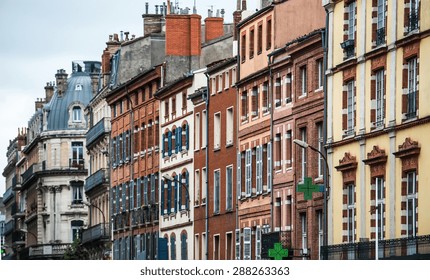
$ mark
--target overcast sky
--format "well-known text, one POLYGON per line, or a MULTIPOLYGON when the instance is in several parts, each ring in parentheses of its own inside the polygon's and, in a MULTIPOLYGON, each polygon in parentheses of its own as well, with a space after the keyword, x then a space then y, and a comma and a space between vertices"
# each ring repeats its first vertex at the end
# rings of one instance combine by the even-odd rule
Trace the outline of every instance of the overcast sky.
MULTIPOLYGON (((76 0, 72 1, 42 0, 33 1, 23 0, 0 0, 0 117, 0 169, 2 173, 7 163, 6 154, 7 148, 11 139, 15 138, 19 127, 26 127, 29 120, 34 112, 34 101, 38 98, 44 97, 44 87, 48 81, 55 81, 55 74, 58 69, 65 69, 70 74, 72 60, 101 60, 101 55, 110 34, 128 31, 138 37, 143 35, 142 15, 145 11, 145 3, 149 1, 149 13, 155 13, 155 4, 160 5, 164 1, 150 0, 122 0, 118 1, 108 0, 76 0)), ((196 0, 197 11, 202 16, 202 20, 207 16, 207 12, 211 7, 215 11, 222 8, 226 9, 225 22, 232 22, 232 14, 236 7, 236 0, 220 0, 214 1, 196 0)), ((248 0, 248 10, 255 10, 260 4, 260 0, 248 0)), ((179 0, 179 7, 192 7, 195 0, 179 0)), ((5 190, 5 181, 3 176, 0 181, 0 197, 5 190)))

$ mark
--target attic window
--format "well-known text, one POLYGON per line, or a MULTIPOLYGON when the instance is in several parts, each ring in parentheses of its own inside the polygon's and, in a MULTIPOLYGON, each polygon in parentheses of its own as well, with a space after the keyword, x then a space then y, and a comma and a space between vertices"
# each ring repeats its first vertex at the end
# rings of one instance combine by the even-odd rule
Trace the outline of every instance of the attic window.
POLYGON ((75 89, 77 91, 82 91, 82 84, 76 84, 75 89))
POLYGON ((79 106, 75 106, 74 108, 73 106, 73 122, 81 122, 81 108, 79 106))

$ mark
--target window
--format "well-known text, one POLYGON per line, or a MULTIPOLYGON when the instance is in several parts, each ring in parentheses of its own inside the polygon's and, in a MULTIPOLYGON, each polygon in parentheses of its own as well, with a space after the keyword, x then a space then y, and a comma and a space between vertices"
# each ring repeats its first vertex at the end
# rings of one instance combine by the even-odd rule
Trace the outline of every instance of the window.
POLYGON ((214 137, 214 150, 216 150, 220 149, 221 141, 221 116, 220 112, 214 114, 214 131, 213 129, 214 137))
POLYGON ((260 225, 256 226, 255 235, 255 259, 257 260, 261 260, 262 241, 262 230, 260 226, 258 226, 260 225))
POLYGON ((72 149, 72 157, 70 160, 70 167, 83 167, 84 162, 83 153, 83 143, 81 142, 73 142, 71 143, 72 149))
POLYGON ((195 118, 195 135, 194 133, 195 139, 195 147, 196 149, 200 149, 200 125, 201 127, 200 120, 200 114, 198 113, 196 113, 195 118))
POLYGON ((214 173, 214 212, 215 214, 219 214, 220 210, 220 170, 215 170, 214 173))
POLYGON ((72 192, 73 197, 72 198, 72 204, 81 204, 83 200, 83 182, 79 182, 71 182, 72 192))
POLYGON ((248 120, 248 95, 246 90, 243 90, 241 94, 241 109, 242 114, 241 115, 241 119, 242 123, 249 121, 248 120))
POLYGON ((244 34, 242 35, 241 50, 241 61, 242 63, 246 61, 246 34, 244 34))
POLYGON ((307 220, 306 213, 301 213, 300 216, 301 223, 301 227, 302 235, 301 233, 302 239, 302 251, 303 255, 307 255, 308 254, 307 250, 308 246, 307 231, 307 220))
POLYGON ((292 131, 290 130, 289 129, 286 133, 285 137, 286 139, 286 165, 287 169, 292 167, 292 148, 293 144, 292 139, 292 131))
POLYGON ((236 229, 235 232, 235 258, 236 260, 240 260, 241 258, 241 238, 240 229, 236 229))
POLYGON ((417 95, 417 58, 415 57, 409 60, 408 61, 408 78, 407 99, 407 110, 406 117, 407 119, 416 117, 417 103, 416 105, 417 95))
MULTIPOLYGON (((324 148, 323 129, 323 124, 321 123, 317 123, 318 143, 318 150, 322 153, 324 153, 324 148)), ((323 177, 323 172, 325 164, 325 162, 321 154, 320 153, 316 153, 318 154, 318 177, 323 177)))
POLYGON ((233 166, 230 166, 226 167, 226 210, 229 211, 233 210, 233 166))
POLYGON ((233 258, 233 236, 232 232, 228 232, 227 234, 226 232, 226 255, 225 259, 228 260, 232 260, 233 258))
POLYGON ((354 40, 355 38, 355 11, 356 5, 355 1, 354 1, 350 3, 347 8, 348 14, 348 36, 348 40, 354 40))
POLYGON ((354 243, 355 239, 355 187, 353 184, 349 184, 346 188, 346 192, 347 212, 347 242, 352 243, 354 243))
POLYGON ((195 184, 194 192, 195 196, 195 205, 201 204, 200 203, 200 170, 195 170, 194 184, 195 184))
POLYGON ((202 204, 205 204, 206 202, 206 187, 207 175, 206 168, 202 168, 202 204))
POLYGON ((347 127, 346 134, 349 135, 353 134, 355 125, 355 106, 354 81, 350 81, 347 85, 347 127))
POLYGON ((206 130, 207 124, 207 113, 205 109, 202 113, 202 126, 201 124, 202 130, 202 148, 205 148, 207 145, 207 128, 206 130))
MULTIPOLYGON (((189 148, 189 127, 188 123, 184 123, 182 126, 182 141, 181 143, 182 151, 187 150, 188 152, 189 148)), ((178 135, 179 137, 179 134, 178 135)))
POLYGON ((353 56, 354 56, 355 42, 355 28, 356 16, 355 12, 356 8, 356 2, 354 1, 348 4, 345 8, 345 13, 346 23, 344 26, 344 42, 340 44, 344 51, 344 58, 347 59, 353 56))
POLYGON ((417 203, 417 191, 416 176, 416 172, 415 171, 407 173, 407 200, 406 204, 407 220, 407 237, 415 237, 417 233, 417 215, 416 211, 417 203))
POLYGON ((254 56, 254 48, 255 32, 253 28, 250 31, 249 48, 249 57, 251 60, 254 56))
POLYGON ((252 152, 249 148, 245 153, 245 192, 247 197, 250 197, 252 192, 252 152))
POLYGON ((275 107, 280 107, 281 105, 281 78, 276 78, 275 83, 275 107))
POLYGON ((181 235, 181 260, 186 260, 188 259, 188 255, 187 238, 187 234, 186 232, 182 232, 181 235))
POLYGON ((317 211, 317 215, 318 233, 318 246, 321 256, 321 246, 323 246, 323 236, 324 232, 323 223, 323 214, 321 210, 319 210, 317 211))
POLYGON ((301 68, 300 66, 300 73, 301 77, 300 86, 301 92, 301 96, 306 96, 307 94, 307 70, 306 66, 302 66, 301 68))
POLYGON ((226 114, 226 146, 233 145, 234 131, 234 112, 232 107, 230 108, 228 108, 226 114))
POLYGON ((418 26, 419 20, 419 0, 410 0, 409 7, 408 23, 407 30, 408 28, 408 32, 414 31, 414 30, 418 29, 419 25, 418 26))
POLYGON ((184 92, 182 94, 182 110, 186 110, 187 108, 187 94, 188 93, 184 92))
POLYGON ((269 98, 268 91, 268 83, 269 82, 265 81, 262 86, 262 108, 263 114, 268 113, 270 108, 269 98))
POLYGON ((379 127, 383 125, 384 121, 385 114, 384 103, 385 92, 384 85, 384 70, 380 70, 376 72, 376 124, 375 122, 376 127, 379 127))
POLYGON ((258 117, 259 113, 259 94, 258 87, 256 86, 252 88, 251 95, 251 101, 252 109, 251 107, 252 113, 251 111, 252 118, 254 118, 258 117))
POLYGON ((142 123, 141 128, 140 135, 141 133, 140 139, 141 145, 140 150, 143 155, 146 151, 146 127, 145 123, 142 123))
POLYGON ((268 143, 267 144, 267 192, 270 192, 272 187, 272 173, 273 169, 272 160, 272 143, 270 142, 268 143))
POLYGON ((165 119, 168 119, 169 117, 169 99, 166 99, 164 102, 165 107, 164 105, 165 113, 164 111, 165 115, 164 113, 165 116, 165 119))
POLYGON ((263 188, 263 147, 261 146, 257 146, 256 149, 256 194, 262 194, 263 188))
MULTIPOLYGON (((301 157, 301 178, 303 181, 306 176, 307 178, 307 149, 301 148, 300 147, 301 157)), ((305 128, 301 128, 300 131, 301 139, 303 142, 307 142, 307 129, 305 128)))
POLYGON ((377 0, 377 14, 376 33, 376 46, 382 45, 385 41, 385 0, 377 0))
POLYGON ((83 227, 84 226, 84 222, 79 220, 73 220, 72 222, 71 220, 72 238, 72 242, 76 240, 81 240, 83 227))
POLYGON ((73 122, 81 122, 82 120, 82 116, 81 118, 82 111, 80 107, 78 106, 74 106, 73 109, 73 122))
POLYGON ((318 61, 317 59, 317 87, 318 89, 322 89, 323 88, 324 78, 324 72, 323 59, 319 59, 318 61))
POLYGON ((266 49, 269 50, 272 46, 272 20, 270 19, 267 20, 266 31, 266 49))
POLYGON ((172 233, 170 239, 170 248, 171 246, 170 251, 171 255, 170 258, 172 260, 176 260, 176 237, 174 233, 172 233))

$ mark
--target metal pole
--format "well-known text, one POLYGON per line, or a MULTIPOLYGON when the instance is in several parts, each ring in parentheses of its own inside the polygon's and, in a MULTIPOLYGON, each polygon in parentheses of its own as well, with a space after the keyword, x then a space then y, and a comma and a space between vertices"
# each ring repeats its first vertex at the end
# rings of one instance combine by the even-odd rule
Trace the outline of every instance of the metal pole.
POLYGON ((375 193, 376 191, 375 198, 375 213, 376 219, 375 230, 376 234, 375 241, 375 260, 378 260, 378 244, 378 228, 379 224, 378 217, 378 180, 376 180, 375 185, 375 193))

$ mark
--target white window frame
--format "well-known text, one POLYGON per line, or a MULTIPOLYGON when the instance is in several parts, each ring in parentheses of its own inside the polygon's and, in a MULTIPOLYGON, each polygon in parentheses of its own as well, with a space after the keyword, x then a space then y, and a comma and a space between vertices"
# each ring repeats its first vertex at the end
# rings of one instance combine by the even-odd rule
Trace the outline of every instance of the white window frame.
POLYGON ((349 184, 346 189, 347 195, 347 242, 352 243, 356 242, 355 241, 354 235, 355 231, 355 223, 354 219, 355 215, 355 202, 354 198, 355 194, 355 185, 353 184, 349 184))
POLYGON ((220 198, 221 192, 221 173, 220 169, 218 169, 214 171, 214 205, 213 203, 214 208, 214 212, 215 214, 219 214, 220 212, 220 204, 221 196, 220 198))
POLYGON ((233 210, 233 165, 231 165, 226 167, 226 210, 229 211, 233 210))
MULTIPOLYGON (((322 154, 323 152, 324 146, 323 127, 323 123, 319 123, 317 124, 318 136, 318 149, 322 154)), ((324 159, 320 153, 316 153, 318 154, 318 177, 321 178, 323 177, 323 173, 324 167, 325 162, 324 159)))
POLYGON ((356 15, 355 14, 356 2, 354 1, 347 6, 348 14, 348 39, 350 40, 354 40, 355 38, 355 19, 356 15))
POLYGON ((376 177, 375 180, 375 188, 377 201, 378 213, 378 219, 376 224, 378 232, 378 240, 383 240, 384 235, 383 226, 384 228, 385 210, 385 185, 384 178, 382 177, 376 177))
POLYGON ((257 146, 256 149, 256 194, 262 194, 263 190, 263 147, 261 146, 257 146))
POLYGON ((377 127, 383 125, 384 119, 384 97, 385 93, 384 82, 384 69, 383 69, 376 72, 376 92, 375 96, 376 100, 376 119, 375 119, 377 127))
POLYGON ((73 114, 73 122, 82 122, 82 108, 79 106, 73 106, 72 110, 73 114))
POLYGON ((251 149, 247 149, 245 153, 245 193, 247 197, 250 197, 252 194, 252 151, 251 149))
POLYGON ((233 145, 234 131, 234 108, 232 107, 226 109, 226 146, 233 145))
POLYGON ((307 91, 308 87, 307 82, 307 65, 304 65, 300 67, 301 83, 301 95, 302 97, 307 95, 307 91))
POLYGON ((354 119, 355 111, 355 104, 354 106, 355 101, 354 92, 354 81, 351 81, 347 83, 347 130, 348 134, 354 130, 355 126, 354 119))
POLYGON ((407 195, 406 210, 407 216, 406 214, 407 223, 406 221, 407 229, 407 237, 415 237, 417 233, 416 230, 417 226, 416 209, 417 200, 416 183, 416 171, 412 171, 407 173, 407 195), (408 204, 412 204, 412 209, 410 209, 410 205, 408 204), (412 222, 409 217, 412 216, 412 222), (412 211, 410 216, 409 214, 410 211, 412 211))
POLYGON ((252 232, 251 228, 248 227, 243 229, 243 259, 246 260, 251 260, 252 253, 251 242, 252 232))
POLYGON ((221 131, 222 127, 221 123, 222 123, 221 117, 221 113, 220 112, 216 112, 215 114, 214 112, 214 128, 213 133, 214 137, 213 138, 214 150, 217 150, 221 148, 221 131))
POLYGON ((307 217, 306 213, 301 213, 300 216, 301 222, 302 236, 301 234, 302 244, 302 249, 303 255, 307 255, 308 253, 308 242, 307 229, 308 231, 307 222, 307 217))
POLYGON ((257 225, 256 227, 255 236, 255 259, 257 260, 261 260, 262 242, 262 230, 260 226, 261 225, 257 225))

